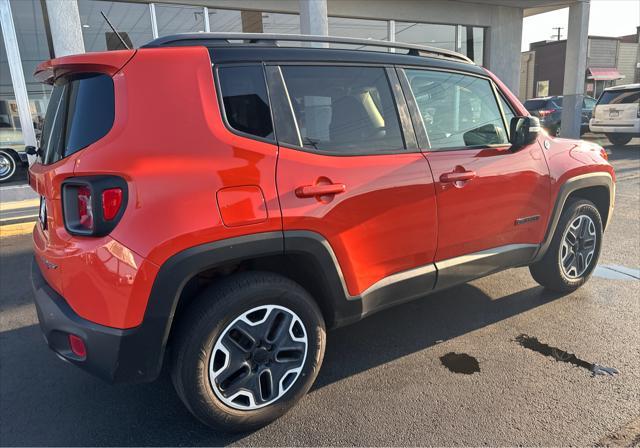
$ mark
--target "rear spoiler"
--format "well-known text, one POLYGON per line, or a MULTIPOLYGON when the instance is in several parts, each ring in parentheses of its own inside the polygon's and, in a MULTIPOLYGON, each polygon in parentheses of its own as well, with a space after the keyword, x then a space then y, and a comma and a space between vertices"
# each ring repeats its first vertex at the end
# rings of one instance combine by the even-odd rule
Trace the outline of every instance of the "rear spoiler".
POLYGON ((93 72, 104 73, 112 76, 120 70, 135 54, 136 50, 119 50, 105 52, 89 53, 66 56, 46 61, 38 65, 34 73, 35 78, 42 83, 53 84, 57 78, 64 76, 70 73, 82 73, 93 72))

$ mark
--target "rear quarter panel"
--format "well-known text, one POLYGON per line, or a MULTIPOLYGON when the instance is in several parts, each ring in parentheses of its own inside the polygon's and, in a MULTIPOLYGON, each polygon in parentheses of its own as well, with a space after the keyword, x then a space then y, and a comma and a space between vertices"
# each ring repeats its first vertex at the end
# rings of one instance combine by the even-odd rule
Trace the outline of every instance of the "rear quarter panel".
POLYGON ((178 48, 142 49, 114 78, 116 89, 116 120, 113 131, 98 146, 83 151, 76 162, 75 175, 114 174, 124 177, 129 184, 129 203, 121 221, 110 236, 158 266, 177 252, 200 244, 247 234, 281 229, 280 213, 275 184, 277 145, 252 140, 233 134, 224 126, 218 104, 209 54, 204 47, 182 47, 178 48), (264 196, 263 212, 266 218, 244 226, 225 226, 218 209, 216 195, 223 187, 259 186, 264 196))

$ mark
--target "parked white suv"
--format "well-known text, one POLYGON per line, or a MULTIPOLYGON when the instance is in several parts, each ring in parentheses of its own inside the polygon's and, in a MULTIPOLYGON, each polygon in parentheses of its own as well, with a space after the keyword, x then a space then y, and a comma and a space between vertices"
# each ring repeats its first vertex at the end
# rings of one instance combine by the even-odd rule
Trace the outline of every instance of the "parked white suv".
POLYGON ((589 125, 591 132, 598 133, 605 133, 610 142, 615 145, 626 145, 633 137, 640 137, 640 84, 632 84, 612 87, 605 89, 599 98, 593 112, 589 125))

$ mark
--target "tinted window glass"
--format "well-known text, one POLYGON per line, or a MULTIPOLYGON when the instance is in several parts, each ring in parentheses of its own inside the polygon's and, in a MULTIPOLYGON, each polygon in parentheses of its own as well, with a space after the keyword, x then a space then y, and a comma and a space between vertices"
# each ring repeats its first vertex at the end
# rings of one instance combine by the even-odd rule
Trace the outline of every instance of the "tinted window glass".
POLYGON ((508 137, 493 89, 489 81, 482 78, 453 73, 421 70, 406 70, 407 75, 425 126, 432 149, 459 148, 508 143, 508 137))
POLYGON ((631 104, 640 102, 640 89, 638 90, 630 90, 608 91, 603 92, 598 101, 598 104, 631 104))
POLYGON ((586 96, 583 100, 583 108, 588 109, 593 109, 596 103, 596 100, 592 98, 588 98, 586 96))
POLYGON ((549 103, 552 103, 551 106, 555 106, 556 107, 561 108, 563 103, 563 98, 561 97, 557 98, 555 98, 549 103))
POLYGON ((273 129, 265 81, 262 66, 249 66, 219 67, 218 74, 226 118, 230 126, 236 130, 259 137, 270 139, 274 138, 273 129))
POLYGON ((524 103, 525 108, 529 111, 537 110, 545 108, 547 104, 548 100, 529 100, 524 103))
POLYGON ((511 120, 515 115, 511 106, 503 97, 502 95, 499 95, 499 99, 504 113, 507 126, 507 132, 509 132, 509 128, 510 126, 511 120))
POLYGON ((78 151, 95 142, 105 136, 113 125, 115 110, 113 81, 109 76, 101 74, 87 74, 64 79, 56 83, 48 108, 40 144, 45 154, 45 163, 53 163, 78 151))
POLYGON ((375 67, 304 66, 283 66, 282 71, 303 142, 304 148, 314 149, 336 153, 371 153, 403 149, 404 146, 396 108, 391 89, 384 69, 375 67))

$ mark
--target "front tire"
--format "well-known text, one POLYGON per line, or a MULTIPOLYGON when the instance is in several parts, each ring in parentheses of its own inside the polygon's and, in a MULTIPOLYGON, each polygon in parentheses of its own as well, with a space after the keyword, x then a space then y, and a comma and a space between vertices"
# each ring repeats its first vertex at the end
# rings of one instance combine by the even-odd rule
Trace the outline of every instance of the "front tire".
POLYGON ((17 161, 12 152, 8 150, 4 149, 0 149, 0 183, 8 182, 14 177, 17 171, 17 161))
POLYGON ((607 137, 610 142, 614 145, 619 146, 623 146, 630 142, 632 138, 633 137, 628 135, 622 134, 606 134, 607 137))
POLYGON ((588 280, 597 264, 601 248, 603 231, 602 220, 598 210, 592 202, 582 199, 570 199, 565 206, 555 231, 551 244, 542 259, 529 267, 532 277, 545 288, 553 291, 565 293, 574 291, 581 286, 588 280))
POLYGON ((276 274, 259 272, 246 272, 229 277, 206 289, 180 320, 172 355, 172 378, 178 394, 190 411, 201 421, 214 429, 230 432, 254 430, 271 422, 286 413, 305 395, 315 380, 323 359, 326 339, 324 320, 318 307, 308 292, 295 282, 276 274))

